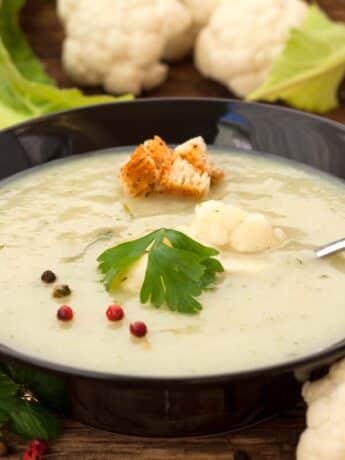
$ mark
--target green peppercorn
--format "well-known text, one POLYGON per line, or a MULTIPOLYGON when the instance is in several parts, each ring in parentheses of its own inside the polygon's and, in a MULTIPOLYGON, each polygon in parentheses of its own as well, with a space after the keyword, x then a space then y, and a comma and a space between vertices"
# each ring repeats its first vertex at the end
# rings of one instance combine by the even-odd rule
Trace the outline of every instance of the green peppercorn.
POLYGON ((70 296, 72 292, 69 286, 67 285, 56 285, 53 291, 53 297, 56 298, 62 298, 70 296))

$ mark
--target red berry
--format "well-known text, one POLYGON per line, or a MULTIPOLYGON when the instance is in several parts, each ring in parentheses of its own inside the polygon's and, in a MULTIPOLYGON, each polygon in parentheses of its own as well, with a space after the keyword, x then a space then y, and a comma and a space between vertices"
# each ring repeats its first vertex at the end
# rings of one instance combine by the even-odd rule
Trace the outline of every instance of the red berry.
POLYGON ((73 311, 71 307, 67 305, 63 305, 58 309, 57 314, 57 318, 62 321, 69 321, 73 319, 73 311))
POLYGON ((147 327, 145 323, 138 321, 131 324, 130 325, 130 333, 136 337, 141 338, 147 335, 147 327))
POLYGON ((38 458, 38 453, 36 451, 32 451, 34 450, 28 448, 25 452, 23 456, 23 460, 37 460, 38 458))
POLYGON ((45 455, 48 451, 48 444, 46 441, 42 440, 34 440, 29 443, 29 449, 35 450, 37 451, 39 455, 45 455))
POLYGON ((46 454, 48 451, 48 445, 46 441, 42 440, 34 440, 30 442, 28 447, 25 453, 24 452, 23 460, 38 460, 42 459, 42 456, 46 454))
POLYGON ((106 315, 109 321, 113 321, 114 322, 122 320, 124 316, 124 312, 121 306, 119 305, 110 305, 107 310, 106 313, 106 315))

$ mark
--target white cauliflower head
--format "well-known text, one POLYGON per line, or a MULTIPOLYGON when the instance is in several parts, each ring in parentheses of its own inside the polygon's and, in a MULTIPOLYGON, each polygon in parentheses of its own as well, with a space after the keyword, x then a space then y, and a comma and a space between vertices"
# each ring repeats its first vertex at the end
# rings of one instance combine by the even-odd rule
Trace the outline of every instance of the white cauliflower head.
POLYGON ((176 36, 190 27, 191 23, 191 17, 186 6, 178 0, 64 0, 58 0, 58 10, 66 31, 66 37, 63 47, 63 62, 66 70, 71 77, 80 84, 89 85, 103 85, 108 92, 119 94, 129 92, 138 95, 141 91, 151 89, 159 85, 165 80, 168 70, 168 66, 160 62, 166 45, 170 38, 176 36))
POLYGON ((345 405, 345 360, 344 360, 332 366, 328 375, 318 381, 311 383, 309 382, 304 385, 303 392, 304 399, 308 405, 307 416, 307 427, 300 439, 297 450, 297 460, 344 460, 345 456, 345 413, 344 409, 345 405))
POLYGON ((166 45, 163 56, 167 61, 176 61, 184 58, 191 52, 194 46, 196 38, 201 29, 207 24, 212 14, 220 2, 222 0, 180 0, 181 3, 186 6, 190 15, 190 26, 179 33, 171 37, 166 45))
POLYGON ((68 20, 73 13, 74 11, 81 2, 81 0, 59 0, 57 6, 58 14, 59 16, 64 22, 68 20))
POLYGON ((274 63, 282 51, 287 39, 291 28, 301 26, 307 11, 307 5, 301 0, 223 0, 215 11, 209 23, 201 32, 197 40, 195 52, 195 58, 196 66, 203 75, 223 83, 240 96, 245 96, 260 86, 266 79, 274 63))

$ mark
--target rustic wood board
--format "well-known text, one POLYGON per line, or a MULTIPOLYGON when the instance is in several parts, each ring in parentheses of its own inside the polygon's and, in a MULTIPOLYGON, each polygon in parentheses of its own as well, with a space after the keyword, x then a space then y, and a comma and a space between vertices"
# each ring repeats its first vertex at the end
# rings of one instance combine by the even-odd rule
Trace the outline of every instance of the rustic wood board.
MULTIPOLYGON (((66 421, 64 435, 55 443, 51 447, 51 453, 46 457, 53 460, 113 460, 217 460, 243 460, 235 458, 235 453, 241 451, 247 453, 251 460, 291 460, 295 458, 294 453, 299 434, 303 428, 303 418, 300 410, 247 430, 231 434, 200 438, 185 438, 174 440, 129 437, 96 430, 72 421, 66 421)), ((14 439, 10 447, 17 453, 10 456, 8 460, 18 459, 18 453, 23 452, 26 445, 14 439)))
MULTIPOLYGON (((252 460, 294 460, 298 437, 304 426, 304 412, 302 407, 287 414, 247 430, 235 433, 210 437, 173 440, 165 440, 128 437, 95 430, 70 420, 64 422, 65 429, 62 438, 52 445, 51 452, 47 458, 54 459, 85 460, 108 460, 112 459, 131 460, 203 460, 236 460, 235 452, 242 451, 246 452, 252 460)), ((73 84, 64 72, 61 65, 61 45, 63 37, 63 31, 57 19, 54 0, 28 0, 22 16, 23 25, 36 52, 45 63, 48 70, 61 86, 69 86, 73 84)), ((228 97, 232 95, 222 86, 204 79, 197 73, 190 62, 184 62, 172 67, 167 81, 161 88, 145 96, 157 97, 184 96, 197 96, 228 97)), ((319 0, 319 4, 335 19, 345 21, 345 0, 319 0)), ((26 444, 15 438, 12 438, 10 460, 18 459, 26 444)), ((327 116, 345 124, 345 105, 327 116)), ((342 99, 345 99, 343 90, 342 99)))

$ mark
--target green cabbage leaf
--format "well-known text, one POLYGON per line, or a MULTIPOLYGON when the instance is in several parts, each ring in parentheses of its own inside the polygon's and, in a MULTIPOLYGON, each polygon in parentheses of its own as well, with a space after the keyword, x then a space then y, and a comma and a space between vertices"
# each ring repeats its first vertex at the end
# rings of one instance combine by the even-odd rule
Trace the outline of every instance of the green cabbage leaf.
POLYGON ((247 100, 283 101, 299 109, 322 113, 332 110, 339 106, 338 95, 338 88, 345 75, 345 26, 329 19, 316 5, 311 5, 309 9, 305 20, 301 29, 293 29, 285 48, 273 67, 267 80, 257 89, 248 96, 247 100))
POLYGON ((49 84, 54 84, 53 79, 46 73, 42 64, 33 52, 27 41, 25 35, 21 29, 19 23, 19 13, 27 0, 5 0, 0 3, 0 35, 13 63, 24 77, 32 81, 49 84))
POLYGON ((0 128, 4 128, 29 119, 51 113, 95 104, 108 103, 131 98, 131 96, 125 96, 118 98, 105 95, 98 95, 92 96, 84 95, 79 89, 60 89, 55 86, 53 80, 48 76, 40 62, 34 54, 19 26, 19 13, 26 0, 0 0, 0 128))

